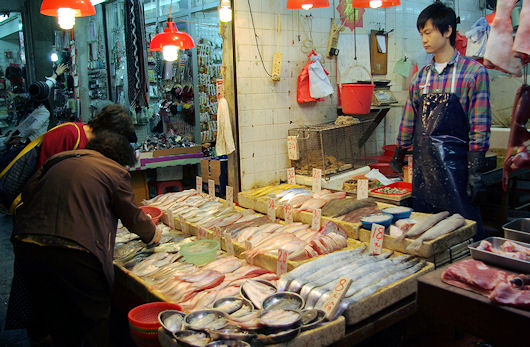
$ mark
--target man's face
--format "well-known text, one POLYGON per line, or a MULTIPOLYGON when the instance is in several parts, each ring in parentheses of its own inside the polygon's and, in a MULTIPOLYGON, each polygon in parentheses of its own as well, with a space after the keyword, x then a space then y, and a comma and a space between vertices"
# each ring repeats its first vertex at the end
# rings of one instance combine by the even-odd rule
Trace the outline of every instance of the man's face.
POLYGON ((430 18, 425 24, 425 26, 419 31, 422 38, 422 44, 427 54, 431 53, 435 55, 443 50, 446 46, 450 44, 449 38, 451 34, 451 30, 449 30, 443 35, 436 27, 432 25, 432 21, 430 18))

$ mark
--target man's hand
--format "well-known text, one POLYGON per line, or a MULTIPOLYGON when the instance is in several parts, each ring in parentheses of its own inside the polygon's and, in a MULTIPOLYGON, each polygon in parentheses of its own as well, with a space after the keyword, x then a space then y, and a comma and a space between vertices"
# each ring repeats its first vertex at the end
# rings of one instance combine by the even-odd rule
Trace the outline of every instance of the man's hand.
POLYGON ((155 229, 155 233, 153 237, 153 239, 146 245, 150 245, 155 244, 159 242, 161 238, 162 229, 157 228, 155 229))
POLYGON ((67 67, 67 65, 65 64, 60 64, 56 69, 55 74, 58 76, 62 74, 66 71, 67 67))

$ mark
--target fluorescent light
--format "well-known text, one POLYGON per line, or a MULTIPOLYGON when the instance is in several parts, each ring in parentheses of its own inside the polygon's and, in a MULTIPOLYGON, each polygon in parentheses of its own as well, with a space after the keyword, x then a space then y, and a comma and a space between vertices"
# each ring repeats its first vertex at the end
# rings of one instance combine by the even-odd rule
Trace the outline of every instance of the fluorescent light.
POLYGON ((3 21, 8 19, 9 17, 9 15, 0 15, 0 22, 4 22, 3 21))

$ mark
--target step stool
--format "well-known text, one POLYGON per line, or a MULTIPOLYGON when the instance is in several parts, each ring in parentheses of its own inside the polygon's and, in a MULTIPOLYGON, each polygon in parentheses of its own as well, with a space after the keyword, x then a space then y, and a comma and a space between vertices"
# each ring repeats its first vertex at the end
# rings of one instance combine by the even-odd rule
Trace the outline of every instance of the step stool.
POLYGON ((156 191, 156 195, 164 194, 166 189, 168 188, 175 187, 177 188, 177 191, 183 191, 183 189, 182 184, 180 180, 169 180, 167 181, 149 181, 148 185, 151 187, 154 187, 156 191))

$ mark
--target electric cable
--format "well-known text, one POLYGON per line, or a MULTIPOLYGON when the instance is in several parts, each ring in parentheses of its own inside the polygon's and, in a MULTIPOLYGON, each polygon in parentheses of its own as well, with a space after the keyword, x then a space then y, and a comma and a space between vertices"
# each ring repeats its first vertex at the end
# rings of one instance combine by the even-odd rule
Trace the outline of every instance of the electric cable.
POLYGON ((271 78, 272 78, 272 76, 268 71, 265 66, 263 58, 261 52, 259 48, 258 39, 258 35, 257 35, 253 17, 253 15, 251 7, 250 0, 246 0, 248 1, 250 15, 254 33, 256 45, 256 48, 259 54, 260 58, 263 68, 268 76, 271 78))

